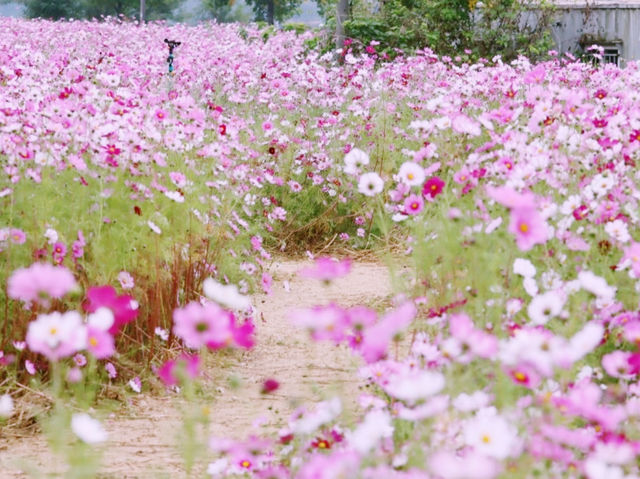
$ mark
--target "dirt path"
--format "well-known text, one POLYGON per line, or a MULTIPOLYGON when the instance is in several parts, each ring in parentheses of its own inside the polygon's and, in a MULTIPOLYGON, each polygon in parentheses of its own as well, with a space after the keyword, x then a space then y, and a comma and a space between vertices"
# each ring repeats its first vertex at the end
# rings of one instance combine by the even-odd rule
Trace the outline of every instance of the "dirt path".
MULTIPOLYGON (((272 296, 255 296, 254 303, 260 311, 256 320, 258 345, 250 351, 234 355, 224 370, 210 372, 212 387, 222 389, 211 406, 212 434, 222 437, 243 438, 260 429, 277 430, 285 425, 292 411, 301 404, 315 402, 339 394, 343 399, 345 409, 352 411, 359 391, 353 375, 358 363, 348 350, 325 343, 312 343, 306 333, 291 326, 288 319, 288 311, 333 301, 345 306, 369 303, 390 294, 390 282, 386 268, 378 264, 366 263, 355 264, 350 274, 325 287, 319 281, 300 279, 295 273, 309 262, 277 262, 270 270, 274 278, 272 296), (262 382, 268 378, 276 378, 282 386, 274 393, 266 396, 260 393, 262 382), (238 380, 240 388, 230 388, 228 380, 231 376, 238 380)), ((175 396, 153 397, 143 394, 136 397, 133 412, 128 415, 116 414, 104 422, 109 434, 102 463, 102 478, 134 478, 183 477, 182 461, 176 449, 176 433, 179 429, 180 419, 175 396)), ((51 452, 41 435, 0 441, 0 477, 26 477, 27 463, 46 473, 45 477, 58 477, 64 474, 64 465, 51 452)))

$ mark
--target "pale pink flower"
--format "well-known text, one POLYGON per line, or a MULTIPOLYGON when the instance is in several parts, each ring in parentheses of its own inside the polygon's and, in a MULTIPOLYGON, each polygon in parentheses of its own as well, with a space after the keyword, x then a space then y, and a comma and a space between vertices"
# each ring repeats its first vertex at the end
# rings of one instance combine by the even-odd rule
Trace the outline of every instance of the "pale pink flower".
POLYGON ((516 243, 519 249, 523 251, 530 250, 535 244, 542 244, 546 242, 548 238, 548 228, 543 218, 535 209, 529 208, 518 208, 511 211, 511 219, 508 230, 516 236, 516 243))
POLYGON ((398 172, 399 180, 409 186, 417 186, 422 184, 425 180, 425 175, 424 168, 416 163, 409 161, 402 164, 398 172))
POLYGON ((186 346, 193 349, 197 349, 212 344, 231 344, 233 337, 230 320, 230 313, 224 310, 214 303, 210 302, 203 304, 192 302, 182 308, 176 309, 173 314, 174 324, 173 330, 174 334, 184 340, 186 346))
POLYGON ((624 252, 623 261, 626 260, 630 261, 632 270, 636 277, 640 278, 640 242, 633 242, 630 246, 626 248, 624 252))
POLYGON ((115 342, 113 336, 106 330, 89 326, 87 329, 87 350, 93 354, 97 359, 104 359, 112 356, 115 352, 115 342))
POLYGON ((488 408, 479 411, 474 418, 470 419, 464 427, 464 439, 466 444, 474 448, 475 451, 496 459, 502 460, 508 457, 516 455, 519 441, 516 429, 508 420, 501 416, 492 408, 488 408))
POLYGON ((386 314, 379 322, 365 330, 362 341, 360 345, 360 350, 363 358, 369 363, 377 361, 386 355, 390 343, 394 336, 409 325, 415 316, 417 311, 415 305, 411 302, 407 302, 394 310, 386 314))
POLYGON ((55 266, 44 263, 34 263, 30 267, 18 269, 9 277, 7 289, 8 296, 13 299, 18 299, 27 303, 36 302, 47 305, 49 298, 60 299, 71 291, 77 288, 77 284, 71 272, 64 267, 55 266))
POLYGON ((80 314, 75 311, 70 311, 63 314, 56 312, 41 315, 34 321, 29 324, 26 339, 27 344, 30 350, 42 354, 52 361, 56 361, 64 357, 70 356, 76 352, 84 348, 86 344, 86 329, 82 321, 80 314))
POLYGON ((361 175, 358 184, 358 191, 363 194, 367 196, 373 197, 382 192, 384 186, 384 182, 378 174, 374 172, 369 172, 361 175))
POLYGON ((120 282, 122 289, 132 289, 134 286, 134 280, 132 276, 129 272, 125 271, 121 271, 118 275, 118 281, 120 282))
POLYGON ((496 460, 474 451, 469 451, 462 455, 447 451, 441 451, 432 455, 429 460, 429 468, 438 478, 447 479, 494 479, 501 471, 501 466, 496 460))
POLYGON ((330 257, 320 257, 315 260, 314 266, 304 268, 297 273, 302 277, 326 281, 330 281, 337 278, 345 276, 351 271, 351 260, 348 258, 341 260, 334 259, 330 257))

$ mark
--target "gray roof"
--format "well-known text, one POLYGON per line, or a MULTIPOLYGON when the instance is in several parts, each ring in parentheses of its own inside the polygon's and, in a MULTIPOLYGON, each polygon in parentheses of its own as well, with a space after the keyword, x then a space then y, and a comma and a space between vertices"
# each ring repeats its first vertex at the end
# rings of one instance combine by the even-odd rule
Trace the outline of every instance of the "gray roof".
POLYGON ((640 8, 640 0, 551 0, 552 4, 559 8, 597 8, 595 9, 604 8, 640 8))

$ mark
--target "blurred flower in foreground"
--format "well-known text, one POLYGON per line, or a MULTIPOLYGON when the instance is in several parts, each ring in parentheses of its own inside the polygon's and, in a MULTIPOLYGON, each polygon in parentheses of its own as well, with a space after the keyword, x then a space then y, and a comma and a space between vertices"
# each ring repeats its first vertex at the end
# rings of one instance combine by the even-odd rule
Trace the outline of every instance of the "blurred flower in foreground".
POLYGON ((90 444, 97 444, 103 442, 107 439, 107 433, 99 421, 90 417, 87 413, 73 414, 71 426, 73 433, 84 442, 90 444))

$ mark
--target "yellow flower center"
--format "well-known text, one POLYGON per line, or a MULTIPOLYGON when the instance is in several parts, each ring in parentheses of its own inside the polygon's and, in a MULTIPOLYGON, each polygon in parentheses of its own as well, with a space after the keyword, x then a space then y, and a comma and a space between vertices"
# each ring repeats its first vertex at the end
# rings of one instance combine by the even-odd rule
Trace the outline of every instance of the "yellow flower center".
POLYGON ((413 173, 409 173, 408 172, 407 177, 409 180, 413 180, 414 179, 414 175, 413 173))
POLYGON ((96 347, 98 344, 98 340, 94 337, 90 337, 89 339, 89 343, 92 347, 96 347))
POLYGON ((243 468, 247 469, 251 466, 251 462, 247 460, 243 460, 240 464, 243 468))
POLYGON ((486 444, 488 444, 492 441, 491 440, 490 436, 489 436, 485 434, 485 435, 482 436, 482 442, 486 444))
POLYGON ((57 334, 57 328, 53 327, 50 330, 50 334, 53 335, 57 334))
POLYGON ((519 371, 514 374, 514 378, 519 382, 525 382, 527 378, 526 374, 523 373, 519 371))
POLYGON ((525 223, 521 223, 519 226, 519 230, 523 233, 527 233, 529 230, 529 226, 525 223))

